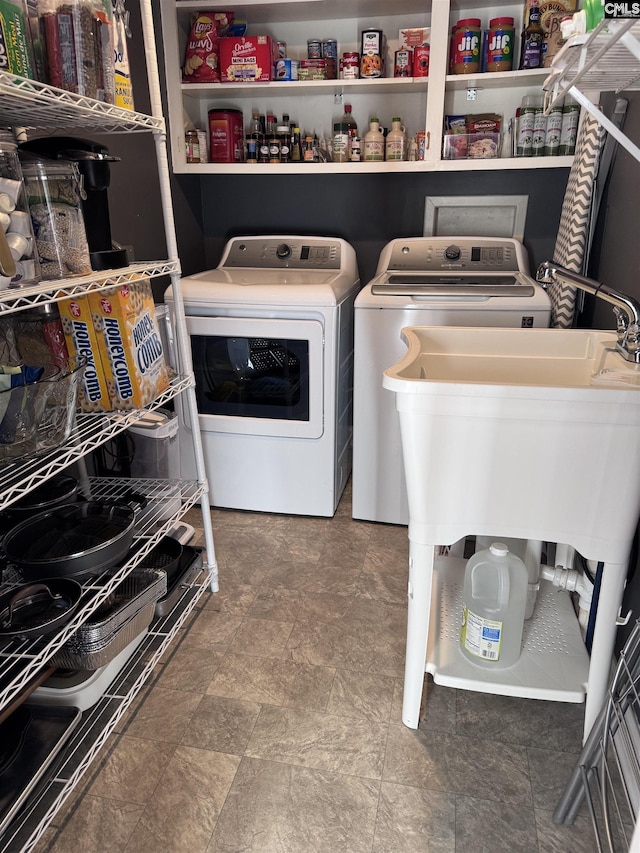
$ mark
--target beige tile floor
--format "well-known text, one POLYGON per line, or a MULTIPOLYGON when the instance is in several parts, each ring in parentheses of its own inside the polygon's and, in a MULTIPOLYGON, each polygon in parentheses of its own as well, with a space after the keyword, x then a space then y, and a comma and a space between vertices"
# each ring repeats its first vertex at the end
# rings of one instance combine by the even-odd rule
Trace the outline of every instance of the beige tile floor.
POLYGON ((213 518, 221 593, 207 596, 154 678, 85 779, 71 805, 58 815, 38 848, 39 853, 335 853, 463 853, 483 851, 589 853, 596 848, 589 820, 584 810, 573 827, 554 827, 551 815, 580 751, 582 706, 492 696, 430 685, 425 720, 415 732, 401 725, 407 546, 406 528, 352 521, 348 489, 334 519, 301 518, 214 510, 213 518))

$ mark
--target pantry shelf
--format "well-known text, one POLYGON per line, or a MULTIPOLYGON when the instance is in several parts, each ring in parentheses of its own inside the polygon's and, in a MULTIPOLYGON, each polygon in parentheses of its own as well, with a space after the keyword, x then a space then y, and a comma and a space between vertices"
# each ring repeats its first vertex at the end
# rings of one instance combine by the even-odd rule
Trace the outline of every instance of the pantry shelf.
POLYGON ((125 132, 164 131, 164 119, 131 111, 6 72, 2 71, 0 75, 0 111, 4 123, 23 128, 32 127, 48 130, 83 128, 111 133, 125 132))
POLYGON ((124 268, 93 273, 83 276, 78 276, 55 281, 44 281, 37 284, 23 287, 0 290, 0 316, 19 311, 41 304, 57 301, 129 283, 143 276, 154 278, 159 276, 180 273, 180 264, 176 259, 166 261, 152 261, 133 263, 124 268))
POLYGON ((202 572, 191 582, 186 584, 179 601, 169 615, 153 623, 135 652, 111 684, 108 691, 93 707, 83 714, 79 725, 66 745, 63 757, 51 769, 0 841, 0 851, 8 853, 18 850, 25 852, 33 850, 53 818, 72 792, 82 775, 88 768, 113 734, 118 724, 143 688, 166 651, 208 590, 207 572, 202 572))
POLYGON ((0 510, 6 508, 20 498, 28 495, 30 491, 98 447, 136 423, 144 416, 145 412, 163 407, 170 401, 194 385, 192 377, 177 376, 171 382, 169 389, 156 399, 153 404, 142 410, 118 411, 100 414, 82 414, 77 416, 77 424, 66 443, 47 454, 18 461, 0 468, 4 488, 0 494, 0 510))
POLYGON ((229 92, 234 98, 244 98, 253 99, 258 95, 262 96, 266 93, 277 95, 287 94, 308 96, 315 94, 326 94, 340 95, 344 93, 356 94, 380 94, 407 93, 426 90, 428 86, 428 78, 412 78, 340 79, 305 81, 279 81, 252 83, 247 82, 212 84, 182 84, 181 91, 184 96, 201 100, 219 99, 229 92))
MULTIPOLYGON (((109 596, 118 585, 149 553, 161 537, 169 532, 186 512, 196 503, 203 493, 204 487, 195 483, 184 481, 164 481, 125 479, 110 479, 107 486, 104 480, 97 479, 89 483, 91 499, 99 499, 107 496, 113 500, 127 494, 132 490, 145 494, 148 499, 148 506, 141 511, 132 548, 133 556, 114 570, 107 571, 84 583, 80 607, 74 617, 49 640, 20 637, 9 640, 0 641, 0 708, 5 708, 25 690, 45 664, 66 641, 109 596), (175 491, 177 511, 170 514, 166 512, 167 490, 175 491)), ((13 580, 3 577, 3 586, 9 587, 13 580)), ((20 579, 16 576, 12 583, 18 584, 20 579)))

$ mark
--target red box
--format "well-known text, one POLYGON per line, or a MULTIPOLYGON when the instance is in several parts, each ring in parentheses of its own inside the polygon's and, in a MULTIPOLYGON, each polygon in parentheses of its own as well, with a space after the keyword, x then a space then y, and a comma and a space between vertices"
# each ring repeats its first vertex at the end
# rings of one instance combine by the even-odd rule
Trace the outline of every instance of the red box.
POLYGON ((278 57, 277 43, 267 35, 239 37, 225 37, 220 40, 220 69, 222 82, 267 82, 274 79, 274 64, 278 57))

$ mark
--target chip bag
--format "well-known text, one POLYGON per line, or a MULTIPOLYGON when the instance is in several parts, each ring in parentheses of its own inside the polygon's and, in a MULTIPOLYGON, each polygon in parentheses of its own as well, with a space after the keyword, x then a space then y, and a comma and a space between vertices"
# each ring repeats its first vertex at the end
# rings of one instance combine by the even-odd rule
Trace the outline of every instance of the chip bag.
POLYGON ((211 83, 220 82, 219 42, 221 37, 226 36, 234 19, 234 13, 230 11, 225 12, 206 11, 198 12, 192 24, 189 38, 187 43, 183 73, 183 83, 211 83))

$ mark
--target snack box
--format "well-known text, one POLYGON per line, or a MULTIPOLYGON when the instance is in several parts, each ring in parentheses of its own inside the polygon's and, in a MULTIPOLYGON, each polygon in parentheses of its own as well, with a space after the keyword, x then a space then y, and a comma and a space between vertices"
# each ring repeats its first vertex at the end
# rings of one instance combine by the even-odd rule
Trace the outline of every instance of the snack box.
POLYGON ((399 30, 399 36, 400 48, 411 48, 422 45, 428 45, 430 42, 430 27, 418 27, 416 28, 404 28, 399 30))
POLYGON ((150 282, 145 277, 135 281, 99 292, 88 294, 94 324, 98 333, 98 345, 102 364, 107 380, 111 407, 117 410, 143 407, 154 400, 170 386, 150 282))
POLYGON ((274 66, 278 58, 277 43, 267 35, 238 37, 225 37, 220 40, 220 65, 222 82, 267 82, 273 80, 274 66))
POLYGON ((34 78, 30 50, 31 37, 27 21, 23 12, 18 5, 8 0, 0 0, 0 69, 22 77, 34 78))
POLYGON ((63 300, 58 303, 59 312, 69 354, 83 355, 87 362, 78 396, 78 406, 82 412, 102 412, 111 410, 111 403, 105 373, 103 369, 98 343, 98 333, 95 328, 88 296, 84 295, 63 300))

